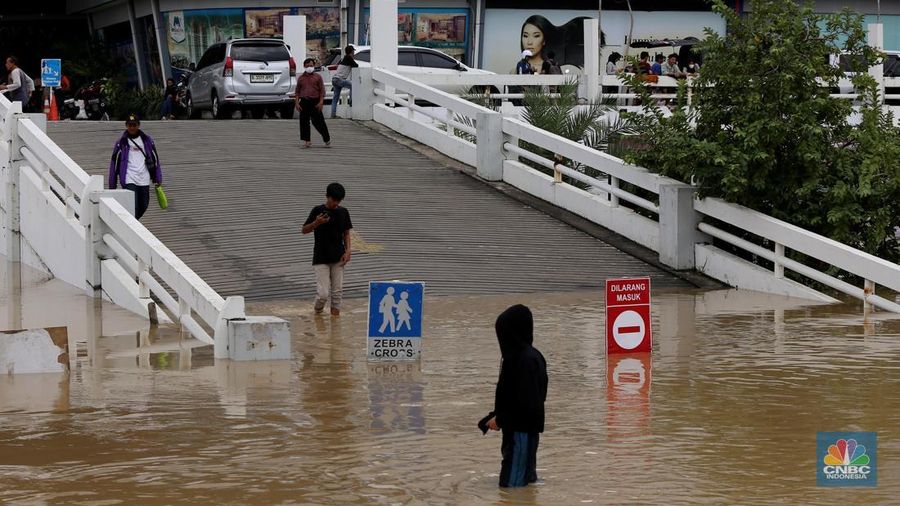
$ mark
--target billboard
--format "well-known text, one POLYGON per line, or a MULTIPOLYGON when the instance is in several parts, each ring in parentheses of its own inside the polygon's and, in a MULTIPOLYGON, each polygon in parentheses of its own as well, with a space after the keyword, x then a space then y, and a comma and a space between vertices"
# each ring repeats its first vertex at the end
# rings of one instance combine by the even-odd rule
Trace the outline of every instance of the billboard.
MULTIPOLYGON (((487 9, 484 23, 483 68, 498 73, 515 73, 515 67, 524 48, 533 51, 532 64, 538 69, 549 51, 553 51, 559 64, 581 67, 583 63, 583 25, 584 19, 597 17, 597 10, 575 10, 487 9)), ((708 27, 721 34, 725 34, 725 20, 714 12, 641 11, 634 13, 633 39, 674 39, 690 37, 704 38, 704 28, 708 27)), ((601 25, 607 43, 601 54, 601 69, 604 65, 607 57, 613 51, 623 52, 630 25, 630 17, 628 11, 603 11, 601 25)), ((636 49, 629 54, 637 54, 636 49)))
POLYGON ((247 37, 274 37, 283 35, 283 18, 284 16, 293 14, 291 8, 281 8, 277 9, 245 9, 245 24, 247 37))
POLYGON ((330 49, 339 47, 340 41, 340 9, 335 7, 321 8, 275 7, 271 8, 219 9, 172 11, 164 13, 167 30, 167 39, 172 67, 187 68, 189 64, 198 62, 203 53, 210 45, 232 39, 248 37, 268 37, 281 38, 283 34, 283 18, 287 15, 305 15, 307 24, 307 55, 324 62, 330 49))
MULTIPOLYGON (((430 47, 441 51, 461 61, 466 62, 469 36, 468 11, 464 9, 398 9, 398 44, 430 47)), ((363 16, 364 31, 363 36, 363 45, 368 45, 369 23, 369 9, 365 8, 363 16)))
POLYGON ((202 10, 170 11, 164 14, 168 35, 167 40, 172 66, 180 68, 187 68, 190 62, 197 63, 206 49, 213 44, 233 39, 244 37, 244 9, 206 9, 202 10))

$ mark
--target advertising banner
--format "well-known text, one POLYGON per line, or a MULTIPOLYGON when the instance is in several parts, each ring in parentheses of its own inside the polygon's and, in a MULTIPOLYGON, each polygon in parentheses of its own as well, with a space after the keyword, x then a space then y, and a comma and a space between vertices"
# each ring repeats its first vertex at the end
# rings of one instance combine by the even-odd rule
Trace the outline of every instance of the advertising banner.
MULTIPOLYGON (((571 66, 570 70, 574 71, 583 66, 583 23, 586 18, 597 18, 598 10, 506 9, 486 9, 484 25, 483 62, 482 68, 498 73, 513 73, 524 49, 530 49, 534 55, 531 60, 532 66, 539 69, 548 52, 553 51, 557 62, 563 66, 571 66)), ((725 20, 713 12, 691 12, 662 11, 658 12, 634 12, 633 40, 646 39, 679 39, 689 37, 704 38, 704 28, 708 27, 719 33, 725 33, 725 20)), ((601 29, 607 42, 601 53, 601 69, 605 66, 606 59, 611 52, 616 51, 624 54, 624 43, 629 31, 630 19, 628 11, 604 11, 601 20, 601 29)), ((639 50, 634 49, 628 54, 638 54, 639 50)))
POLYGON ((288 7, 274 8, 233 9, 216 9, 171 11, 164 13, 167 30, 167 40, 172 66, 179 68, 188 68, 190 63, 197 63, 206 49, 213 44, 233 39, 248 37, 264 37, 279 38, 283 37, 283 20, 285 15, 305 15, 307 22, 307 55, 324 63, 328 58, 328 51, 340 45, 340 9, 335 7, 314 7, 308 8, 288 7))
POLYGON ((179 68, 187 68, 190 63, 197 63, 207 48, 213 44, 233 39, 244 37, 244 9, 207 9, 203 10, 171 11, 164 14, 168 33, 167 40, 172 66, 179 68))
MULTIPOLYGON (((436 49, 465 63, 468 46, 468 12, 463 9, 399 9, 398 16, 398 44, 428 47, 436 49)), ((368 45, 369 9, 364 9, 363 22, 364 29, 363 36, 364 45, 368 45)))

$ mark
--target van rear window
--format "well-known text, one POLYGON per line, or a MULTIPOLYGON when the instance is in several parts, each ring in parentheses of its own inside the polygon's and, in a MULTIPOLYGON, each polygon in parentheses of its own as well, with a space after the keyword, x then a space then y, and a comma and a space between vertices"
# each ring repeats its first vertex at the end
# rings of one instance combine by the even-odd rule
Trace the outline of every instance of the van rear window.
POLYGON ((233 60, 256 61, 263 61, 267 62, 276 61, 285 61, 289 59, 290 55, 287 49, 284 45, 268 44, 257 44, 248 43, 244 44, 234 44, 231 48, 231 56, 233 60))

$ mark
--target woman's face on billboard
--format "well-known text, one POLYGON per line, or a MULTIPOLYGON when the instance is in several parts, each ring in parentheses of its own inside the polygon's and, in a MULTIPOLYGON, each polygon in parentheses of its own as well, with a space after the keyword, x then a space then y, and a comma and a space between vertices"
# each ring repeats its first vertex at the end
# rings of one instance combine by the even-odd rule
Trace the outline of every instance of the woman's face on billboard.
POLYGON ((526 24, 523 28, 521 36, 521 44, 524 49, 531 50, 534 56, 540 54, 545 44, 544 35, 542 31, 536 26, 532 24, 526 24))

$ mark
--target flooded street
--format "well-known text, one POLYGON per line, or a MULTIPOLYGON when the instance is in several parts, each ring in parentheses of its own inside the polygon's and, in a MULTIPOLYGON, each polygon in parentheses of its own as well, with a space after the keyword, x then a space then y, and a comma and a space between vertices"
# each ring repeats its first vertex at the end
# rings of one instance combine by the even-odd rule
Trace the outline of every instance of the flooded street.
POLYGON ((710 504, 888 503, 900 493, 900 321, 875 318, 864 326, 861 305, 803 307, 795 300, 729 290, 697 293, 653 291, 653 356, 605 359, 603 293, 590 293, 427 299, 422 361, 411 363, 367 363, 364 300, 347 300, 341 319, 313 317, 309 300, 250 304, 247 313, 276 315, 291 320, 294 358, 291 362, 247 363, 213 362, 211 347, 192 348, 172 329, 111 328, 84 338, 69 375, 26 375, 0 377, 0 503, 17 504, 533 504, 703 503, 710 504), (510 304, 522 302, 535 312, 535 344, 547 358, 550 378, 546 426, 538 455, 539 484, 522 489, 498 490, 500 434, 482 435, 475 423, 491 409, 500 356, 493 327, 495 317, 510 304), (871 430, 878 433, 878 488, 867 489, 816 488, 816 431, 871 430))

